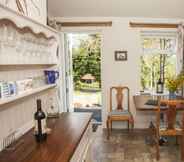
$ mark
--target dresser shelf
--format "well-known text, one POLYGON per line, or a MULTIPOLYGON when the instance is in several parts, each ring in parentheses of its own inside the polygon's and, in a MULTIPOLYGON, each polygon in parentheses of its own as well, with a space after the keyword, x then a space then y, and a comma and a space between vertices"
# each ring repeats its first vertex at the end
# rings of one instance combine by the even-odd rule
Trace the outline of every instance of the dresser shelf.
POLYGON ((13 71, 18 70, 33 69, 38 69, 42 68, 46 69, 52 67, 57 66, 57 64, 8 64, 4 65, 0 64, 0 71, 13 71))
POLYGON ((53 66, 58 64, 56 63, 39 63, 35 64, 0 64, 0 66, 53 66))
POLYGON ((0 106, 10 103, 23 98, 26 97, 30 96, 34 94, 39 93, 43 91, 45 91, 56 87, 56 84, 51 84, 53 85, 47 85, 37 88, 31 89, 33 90, 28 90, 22 93, 18 94, 14 96, 9 97, 1 99, 0 100, 0 106))

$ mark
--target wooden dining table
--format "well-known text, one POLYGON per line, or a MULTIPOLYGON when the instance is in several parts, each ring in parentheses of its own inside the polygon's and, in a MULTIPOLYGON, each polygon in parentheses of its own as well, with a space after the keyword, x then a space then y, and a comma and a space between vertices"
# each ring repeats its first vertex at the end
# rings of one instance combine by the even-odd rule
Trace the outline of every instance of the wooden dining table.
MULTIPOLYGON (((148 100, 152 100, 156 101, 159 97, 161 99, 161 103, 160 110, 162 112, 167 111, 168 107, 167 105, 168 105, 172 106, 176 108, 176 112, 179 113, 183 113, 184 111, 184 99, 169 99, 168 96, 162 96, 156 95, 158 96, 144 95, 135 95, 137 96, 133 96, 134 100, 134 103, 136 107, 136 110, 142 112, 156 112, 158 109, 158 105, 148 105, 148 100)), ((153 127, 153 121, 151 121, 148 127, 149 129, 153 127)), ((166 140, 162 137, 161 136, 160 141, 164 141, 166 140)), ((163 117, 164 116, 161 116, 161 120, 163 117)), ((151 144, 150 140, 149 143, 151 144)), ((184 118, 184 113, 183 116, 184 118)))
POLYGON ((184 99, 163 99, 162 98, 161 103, 165 103, 166 105, 177 106, 175 107, 179 106, 178 107, 181 111, 184 107, 180 107, 180 106, 184 106, 184 99))
POLYGON ((156 103, 155 105, 153 104, 147 104, 148 102, 146 101, 152 100, 156 101, 158 98, 159 97, 161 98, 161 111, 163 111, 167 110, 167 106, 168 104, 171 105, 176 106, 176 110, 179 111, 184 111, 184 97, 182 100, 181 98, 177 99, 169 99, 168 96, 161 96, 157 95, 159 96, 146 95, 135 95, 134 97, 133 95, 135 106, 137 111, 148 112, 146 111, 151 112, 152 112, 156 111, 158 107, 156 103))

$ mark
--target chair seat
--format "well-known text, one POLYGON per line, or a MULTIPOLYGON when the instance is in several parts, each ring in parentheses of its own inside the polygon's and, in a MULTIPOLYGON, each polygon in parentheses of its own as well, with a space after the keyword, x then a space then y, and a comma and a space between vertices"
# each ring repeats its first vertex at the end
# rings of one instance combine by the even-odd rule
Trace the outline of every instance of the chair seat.
POLYGON ((126 116, 130 117, 131 115, 131 113, 127 110, 122 110, 124 111, 120 110, 122 111, 118 110, 113 110, 107 114, 109 115, 107 116, 126 116))
MULTIPOLYGON (((166 131, 167 129, 167 124, 162 122, 160 122, 160 131, 166 131)), ((180 123, 178 122, 176 122, 175 126, 175 130, 179 131, 182 130, 182 127, 180 123)))
POLYGON ((169 129, 167 128, 167 124, 163 122, 160 122, 159 133, 161 136, 166 136, 173 135, 171 136, 180 135, 182 134, 182 127, 180 123, 178 122, 176 122, 175 127, 174 129, 169 129))

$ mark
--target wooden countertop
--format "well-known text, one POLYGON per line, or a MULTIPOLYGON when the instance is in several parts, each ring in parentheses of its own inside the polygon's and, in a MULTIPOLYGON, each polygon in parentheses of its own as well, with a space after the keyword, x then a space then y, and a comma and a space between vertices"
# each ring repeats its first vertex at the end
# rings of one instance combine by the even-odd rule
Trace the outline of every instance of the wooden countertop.
POLYGON ((33 133, 33 129, 27 133, 22 137, 20 139, 17 143, 17 148, 13 151, 4 151, 0 153, 0 162, 68 162, 71 158, 81 139, 91 119, 91 113, 62 113, 60 117, 55 119, 49 119, 48 123, 48 127, 52 129, 52 131, 50 135, 48 135, 47 141, 44 142, 40 144, 36 143, 33 133), (18 144, 22 142, 21 146, 18 144))

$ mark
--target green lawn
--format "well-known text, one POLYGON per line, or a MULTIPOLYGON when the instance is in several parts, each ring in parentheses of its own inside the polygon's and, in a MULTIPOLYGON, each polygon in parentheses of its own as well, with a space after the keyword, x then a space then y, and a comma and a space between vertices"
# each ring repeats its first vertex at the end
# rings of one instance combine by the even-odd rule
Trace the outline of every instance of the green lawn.
POLYGON ((96 91, 100 91, 102 89, 100 88, 99 87, 99 83, 98 82, 94 82, 90 84, 82 82, 78 82, 77 86, 75 88, 76 90, 85 91, 94 91, 92 92, 96 91))

